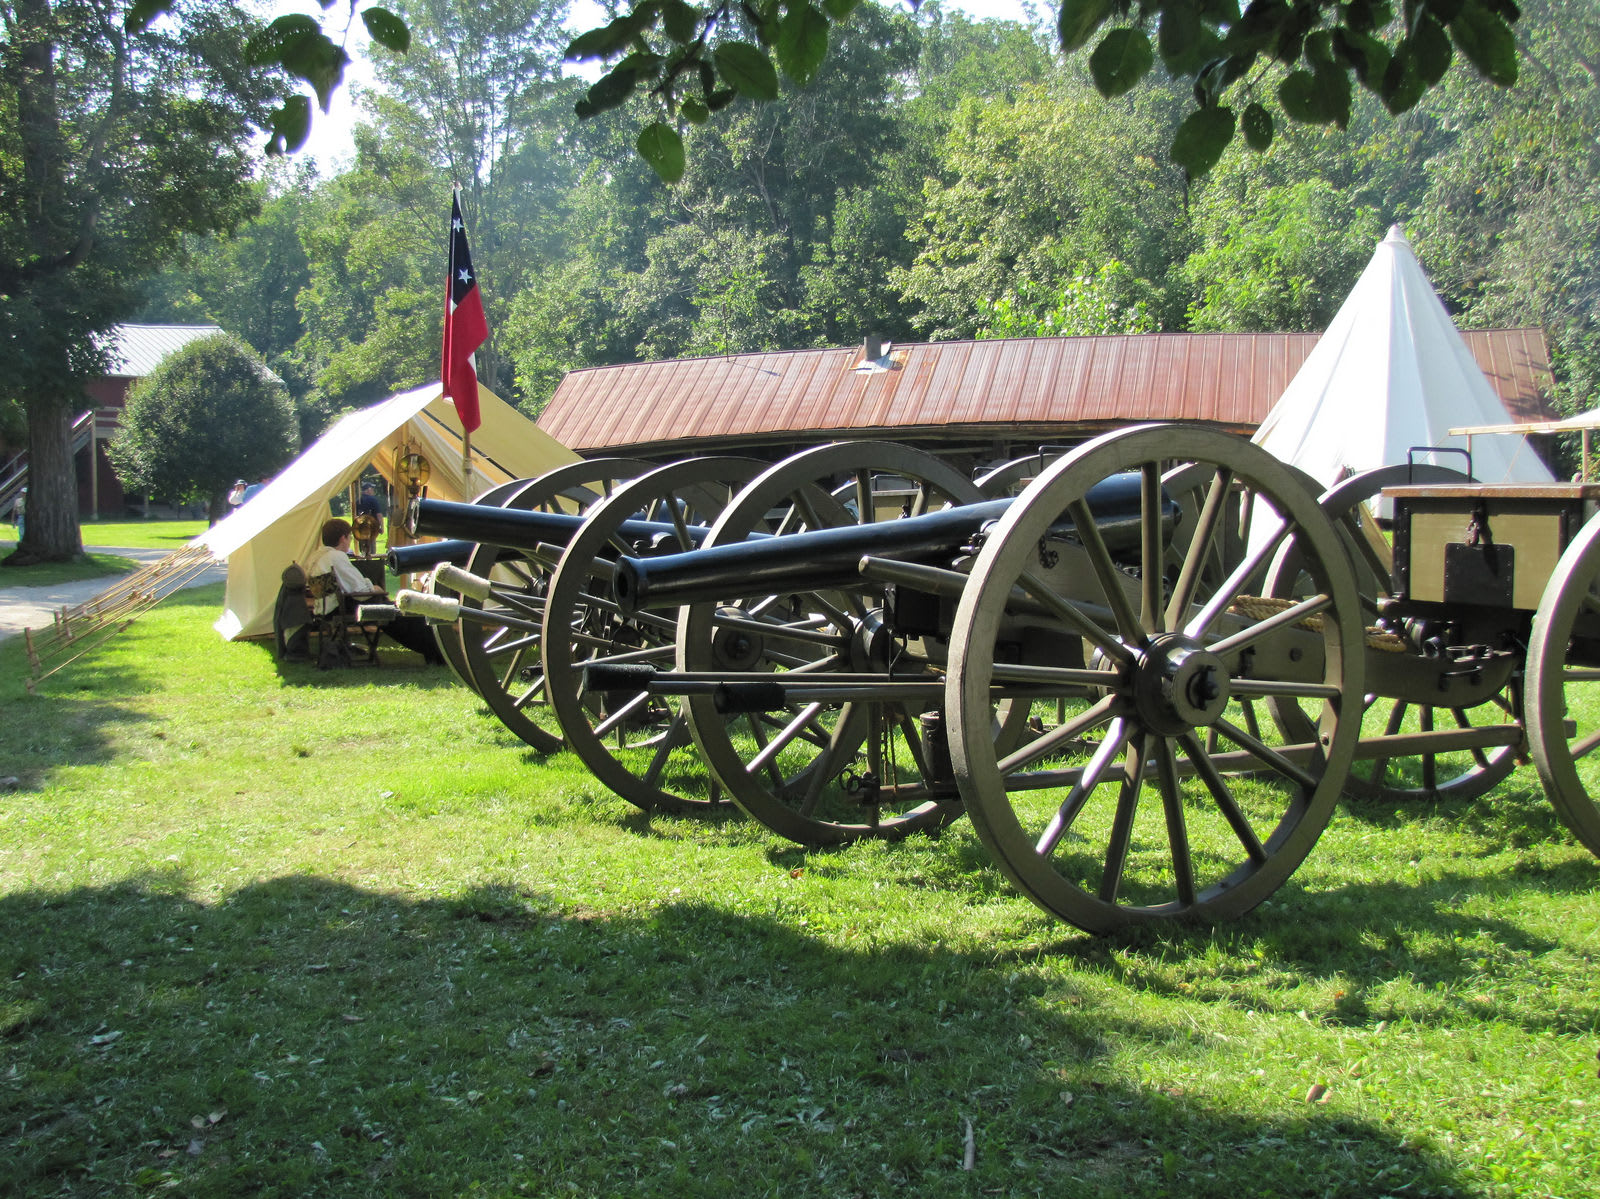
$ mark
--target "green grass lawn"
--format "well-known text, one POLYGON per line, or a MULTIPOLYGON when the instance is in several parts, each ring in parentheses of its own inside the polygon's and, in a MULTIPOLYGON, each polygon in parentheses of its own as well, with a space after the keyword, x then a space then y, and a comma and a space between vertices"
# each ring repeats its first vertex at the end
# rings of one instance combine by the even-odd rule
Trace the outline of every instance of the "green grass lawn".
POLYGON ((934 837, 808 852, 739 820, 646 816, 604 792, 569 754, 540 758, 502 730, 449 675, 397 650, 378 671, 279 667, 263 645, 221 643, 210 629, 221 587, 184 591, 29 696, 18 641, 0 642, 0 775, 17 778, 0 811, 0 1194, 727 1196, 1578 1196, 1598 1194, 1600 866, 1560 828, 1528 767, 1483 801, 1344 806, 1307 863, 1269 903, 1232 926, 1086 938, 1013 894, 965 821, 934 837))
POLYGON ((178 549, 207 528, 207 522, 202 519, 177 520, 86 521, 80 526, 84 547, 112 547, 178 549))
MULTIPOLYGON (((40 586, 124 574, 136 568, 138 563, 123 556, 94 552, 96 547, 161 549, 176 551, 206 528, 205 520, 152 520, 146 521, 97 522, 87 520, 79 527, 86 552, 82 559, 68 563, 46 563, 33 566, 0 570, 0 588, 16 586, 40 586)), ((17 538, 14 526, 0 523, 0 559, 16 548, 17 538)))

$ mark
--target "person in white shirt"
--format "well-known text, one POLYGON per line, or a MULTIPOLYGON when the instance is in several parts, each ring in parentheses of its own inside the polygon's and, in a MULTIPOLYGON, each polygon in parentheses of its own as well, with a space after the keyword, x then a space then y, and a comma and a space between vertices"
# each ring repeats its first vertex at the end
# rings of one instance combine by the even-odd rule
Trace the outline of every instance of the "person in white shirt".
MULTIPOLYGON (((352 524, 340 518, 331 518, 323 524, 321 532, 322 545, 311 555, 305 568, 308 579, 332 572, 343 599, 361 603, 387 603, 387 594, 383 589, 375 586, 354 567, 349 556, 352 533, 352 524)), ((400 644, 421 654, 431 663, 442 663, 443 658, 432 630, 423 617, 400 615, 383 624, 383 632, 400 644)), ((317 610, 321 613, 331 612, 341 602, 338 594, 319 598, 317 610)))
MULTIPOLYGON (((315 577, 329 573, 333 574, 339 590, 345 598, 367 602, 381 602, 386 596, 382 589, 376 587, 354 567, 349 556, 352 534, 352 524, 340 518, 331 518, 323 524, 321 532, 322 545, 312 554, 307 564, 306 571, 308 577, 315 577)), ((332 612, 338 601, 337 596, 324 596, 319 602, 319 613, 332 612)))

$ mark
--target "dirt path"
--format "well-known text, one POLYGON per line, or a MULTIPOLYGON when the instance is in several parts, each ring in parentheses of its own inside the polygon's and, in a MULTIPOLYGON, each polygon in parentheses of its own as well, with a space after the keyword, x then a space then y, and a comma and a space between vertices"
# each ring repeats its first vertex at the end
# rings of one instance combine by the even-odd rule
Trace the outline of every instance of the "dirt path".
MULTIPOLYGON (((115 585, 122 576, 109 575, 91 579, 38 586, 4 586, 4 572, 0 572, 0 639, 19 634, 26 628, 40 629, 49 627, 59 609, 86 603, 115 585)), ((110 554, 148 564, 158 561, 170 551, 159 549, 110 548, 96 546, 94 552, 110 554)), ((195 586, 225 580, 226 565, 219 563, 208 568, 186 586, 195 586)))

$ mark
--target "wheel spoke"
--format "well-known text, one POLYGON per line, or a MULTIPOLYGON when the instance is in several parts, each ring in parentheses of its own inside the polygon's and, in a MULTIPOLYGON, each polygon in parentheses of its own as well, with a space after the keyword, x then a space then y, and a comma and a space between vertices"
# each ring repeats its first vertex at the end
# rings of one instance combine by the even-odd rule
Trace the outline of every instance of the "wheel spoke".
POLYGON ((1162 632, 1164 628, 1164 610, 1162 602, 1165 554, 1162 520, 1161 485, 1158 463, 1146 462, 1141 467, 1141 597, 1140 626, 1147 635, 1162 632))
POLYGON ((1191 618, 1183 630, 1187 635, 1202 640, 1225 611, 1237 600, 1251 580, 1291 534, 1292 526, 1286 521, 1281 521, 1272 536, 1253 552, 1247 554, 1209 600, 1199 614, 1191 618))
POLYGON ((1107 695, 1071 720, 1061 724, 1000 760, 997 767, 1002 775, 1012 774, 1054 753, 1057 749, 1096 727, 1112 719, 1113 711, 1119 702, 1119 696, 1107 695))
MULTIPOLYGON (((1125 576, 1118 570, 1102 538, 1097 521, 1086 500, 1079 498, 1067 506, 1074 529, 1090 562, 1123 641, 1143 645, 1147 640, 1146 632, 1124 589, 1125 576)), ((1029 590, 1037 599, 1045 598, 1030 586, 1029 590)))
POLYGON ((1047 856, 1053 852, 1081 810, 1087 798, 1099 785, 1107 769, 1126 745, 1130 734, 1127 720, 1116 717, 1107 728, 1104 738, 1036 842, 1035 851, 1042 856, 1047 856))
POLYGON ((1107 848, 1105 865, 1098 892, 1101 902, 1114 903, 1125 870, 1144 771, 1146 734, 1139 730, 1130 739, 1128 751, 1124 760, 1124 772, 1119 791, 1117 807, 1107 848))
POLYGON ((809 817, 814 815, 826 785, 837 776, 842 768, 841 755, 849 746, 850 737, 847 731, 850 705, 844 705, 828 739, 817 756, 813 759, 808 772, 809 776, 798 809, 802 815, 809 817))
POLYGON ((664 732, 647 768, 640 776, 642 782, 649 787, 659 787, 661 775, 673 751, 689 742, 685 718, 680 708, 664 732))
POLYGON ((593 731, 596 738, 603 738, 615 729, 619 728, 632 714, 648 703, 651 697, 649 691, 640 691, 629 700, 613 711, 603 720, 594 726, 593 731))
POLYGON ((747 771, 756 772, 772 761, 799 736, 811 723, 824 706, 821 702, 814 702, 807 705, 776 733, 747 764, 747 771))
POLYGON ((1214 725, 1222 735, 1273 769, 1307 790, 1314 790, 1317 778, 1280 753, 1264 744, 1261 740, 1225 720, 1218 720, 1214 725))
POLYGON ((1120 666, 1130 666, 1134 660, 1133 654, 1124 643, 1076 606, 1030 572, 1023 572, 1018 581, 1021 588, 1028 598, 1040 604, 1072 631, 1090 641, 1120 666))
MULTIPOLYGON (((1437 755, 1431 752, 1425 752, 1422 756, 1422 784, 1425 792, 1432 793, 1437 790, 1437 755)), ((1433 731, 1433 716, 1434 710, 1431 705, 1423 705, 1419 712, 1419 727, 1421 732, 1425 734, 1433 731)))
POLYGON ((1168 607, 1165 624, 1167 628, 1180 627, 1183 615, 1191 605, 1204 568, 1212 553, 1212 545, 1225 510, 1226 500, 1232 485, 1233 472, 1225 467, 1218 467, 1209 486, 1196 529, 1189 542, 1178 580, 1168 607))
MULTIPOLYGON (((536 700, 539 695, 544 691, 546 680, 542 672, 533 677, 528 687, 512 697, 512 709, 520 712, 536 700)), ((506 691, 509 695, 509 686, 506 691)))
POLYGON ((1161 794, 1176 889, 1179 902, 1185 908, 1193 907, 1196 899, 1194 870, 1183 807, 1182 796, 1171 742, 1165 737, 1156 738, 1155 754, 1159 789, 1161 794))
POLYGON ((1182 735, 1187 754, 1196 772, 1204 782, 1225 819, 1245 850, 1250 861, 1257 866, 1265 863, 1268 855, 1248 819, 1238 805, 1227 782, 1216 769, 1208 754, 1193 733, 1189 732, 1182 735))
POLYGON ((1574 762, 1580 761, 1587 757, 1600 743, 1600 727, 1586 736, 1571 743, 1569 753, 1574 762))
POLYGON ((1221 655, 1226 655, 1242 650, 1268 634, 1285 627, 1294 625, 1310 617, 1328 610, 1332 604, 1331 596, 1323 593, 1298 602, 1292 606, 1213 643, 1208 646, 1211 652, 1221 655))

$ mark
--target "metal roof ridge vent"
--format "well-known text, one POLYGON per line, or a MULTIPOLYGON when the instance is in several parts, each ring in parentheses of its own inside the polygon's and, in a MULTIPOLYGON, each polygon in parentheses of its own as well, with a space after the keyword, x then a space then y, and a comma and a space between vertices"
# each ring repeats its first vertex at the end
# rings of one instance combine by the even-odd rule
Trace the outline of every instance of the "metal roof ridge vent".
POLYGON ((868 334, 864 337, 860 357, 851 367, 855 374, 870 374, 899 369, 907 357, 906 352, 892 353, 892 342, 880 340, 875 334, 868 334))

